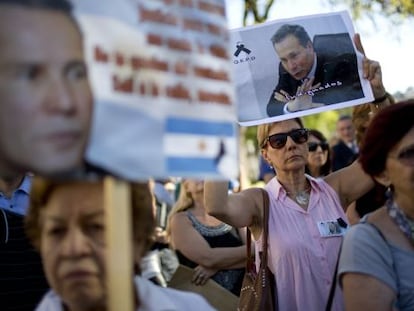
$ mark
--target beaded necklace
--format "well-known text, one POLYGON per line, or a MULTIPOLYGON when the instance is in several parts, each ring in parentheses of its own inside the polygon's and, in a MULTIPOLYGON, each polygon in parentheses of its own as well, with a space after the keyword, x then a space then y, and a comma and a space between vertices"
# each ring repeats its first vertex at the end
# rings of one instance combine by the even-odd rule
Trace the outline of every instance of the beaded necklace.
POLYGON ((406 216, 404 212, 398 206, 394 201, 392 198, 391 198, 386 201, 386 205, 389 216, 393 219, 400 229, 413 244, 414 242, 414 221, 406 216))

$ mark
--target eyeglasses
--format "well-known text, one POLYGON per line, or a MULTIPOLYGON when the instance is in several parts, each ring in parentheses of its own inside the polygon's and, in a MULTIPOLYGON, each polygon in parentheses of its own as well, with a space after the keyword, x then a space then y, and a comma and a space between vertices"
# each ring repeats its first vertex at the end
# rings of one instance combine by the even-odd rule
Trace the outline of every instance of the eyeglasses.
POLYGON ((409 166, 414 166, 414 146, 409 146, 409 147, 400 152, 397 156, 393 157, 391 156, 389 157, 394 158, 398 160, 402 163, 409 166))
POLYGON ((296 129, 286 133, 279 133, 268 136, 263 145, 264 147, 268 141, 270 145, 270 146, 275 149, 280 149, 284 147, 287 141, 287 137, 289 136, 295 143, 300 144, 305 143, 308 139, 308 130, 304 128, 300 128, 302 129, 296 129))
POLYGON ((329 144, 325 142, 318 143, 316 142, 308 142, 308 148, 309 152, 313 152, 317 150, 318 146, 320 146, 323 151, 327 151, 329 148, 329 144))

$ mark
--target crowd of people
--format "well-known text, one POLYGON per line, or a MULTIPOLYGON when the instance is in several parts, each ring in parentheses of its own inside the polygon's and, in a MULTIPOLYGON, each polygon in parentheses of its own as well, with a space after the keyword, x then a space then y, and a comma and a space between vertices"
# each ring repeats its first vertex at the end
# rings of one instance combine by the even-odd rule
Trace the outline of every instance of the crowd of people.
MULTIPOLYGON (((275 292, 280 310, 324 310, 332 297, 331 310, 414 310, 414 105, 414 99, 395 102, 383 85, 380 64, 364 56, 362 63, 363 76, 371 85, 375 102, 353 107, 351 115, 341 115, 337 121, 335 145, 317 128, 307 129, 299 117, 262 124, 257 127, 257 138, 260 155, 261 178, 270 200, 269 218, 264 220, 262 191, 257 187, 237 189, 224 180, 206 180, 179 176, 175 179, 128 182, 131 209, 133 266, 131 278, 134 310, 214 310, 213 304, 201 294, 170 288, 169 282, 180 265, 191 270, 190 282, 201 288, 211 281, 236 297, 240 296, 246 262, 246 229, 251 230, 257 267, 262 249, 264 223, 269 227, 268 266, 275 276, 275 292)), ((0 106, 0 283, 0 310, 73 311, 108 310, 108 267, 103 177, 110 172, 101 172, 83 160, 89 134, 93 104, 83 52, 83 38, 69 2, 65 0, 0 0, 0 93, 3 102, 0 106)), ((273 43, 277 54, 284 55, 286 48, 307 49, 308 70, 314 67, 317 54, 308 35, 297 25, 285 25, 274 37, 273 43)), ((286 95, 281 82, 272 94, 269 105, 271 109, 284 109, 278 103, 286 95)), ((314 82, 308 71, 294 80, 293 94, 300 80, 307 77, 310 85, 314 82)), ((365 54, 357 34, 353 40, 360 53, 365 54)), ((279 67, 289 74, 292 68, 282 62, 279 67)))

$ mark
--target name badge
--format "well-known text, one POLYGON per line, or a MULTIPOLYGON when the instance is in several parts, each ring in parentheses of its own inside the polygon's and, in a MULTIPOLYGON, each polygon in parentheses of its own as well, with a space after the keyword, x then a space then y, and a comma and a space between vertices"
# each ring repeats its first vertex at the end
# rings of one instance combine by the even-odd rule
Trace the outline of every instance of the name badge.
POLYGON ((337 220, 333 220, 321 221, 317 222, 317 225, 321 236, 324 237, 342 236, 345 234, 349 227, 346 223, 342 218, 338 218, 337 220))

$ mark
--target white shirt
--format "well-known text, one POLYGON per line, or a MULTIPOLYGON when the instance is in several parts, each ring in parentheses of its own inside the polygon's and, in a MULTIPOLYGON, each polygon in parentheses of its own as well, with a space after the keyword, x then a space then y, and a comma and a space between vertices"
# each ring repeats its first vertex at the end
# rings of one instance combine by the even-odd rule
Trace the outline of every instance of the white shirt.
POLYGON ((311 69, 311 70, 308 74, 303 80, 305 79, 309 79, 314 77, 316 72, 317 62, 317 57, 315 52, 313 65, 311 69))
POLYGON ((351 141, 353 142, 349 142, 345 144, 356 154, 360 151, 359 150, 357 143, 355 141, 351 141))
MULTIPOLYGON (((138 297, 141 304, 136 311, 183 311, 187 310, 190 311, 196 310, 203 311, 214 311, 215 309, 207 303, 207 302, 204 298, 197 294, 189 292, 181 291, 169 288, 160 287, 145 279, 138 276, 134 279, 138 297)), ((35 311, 63 311, 62 302, 59 296, 51 289, 43 298, 35 311)))

